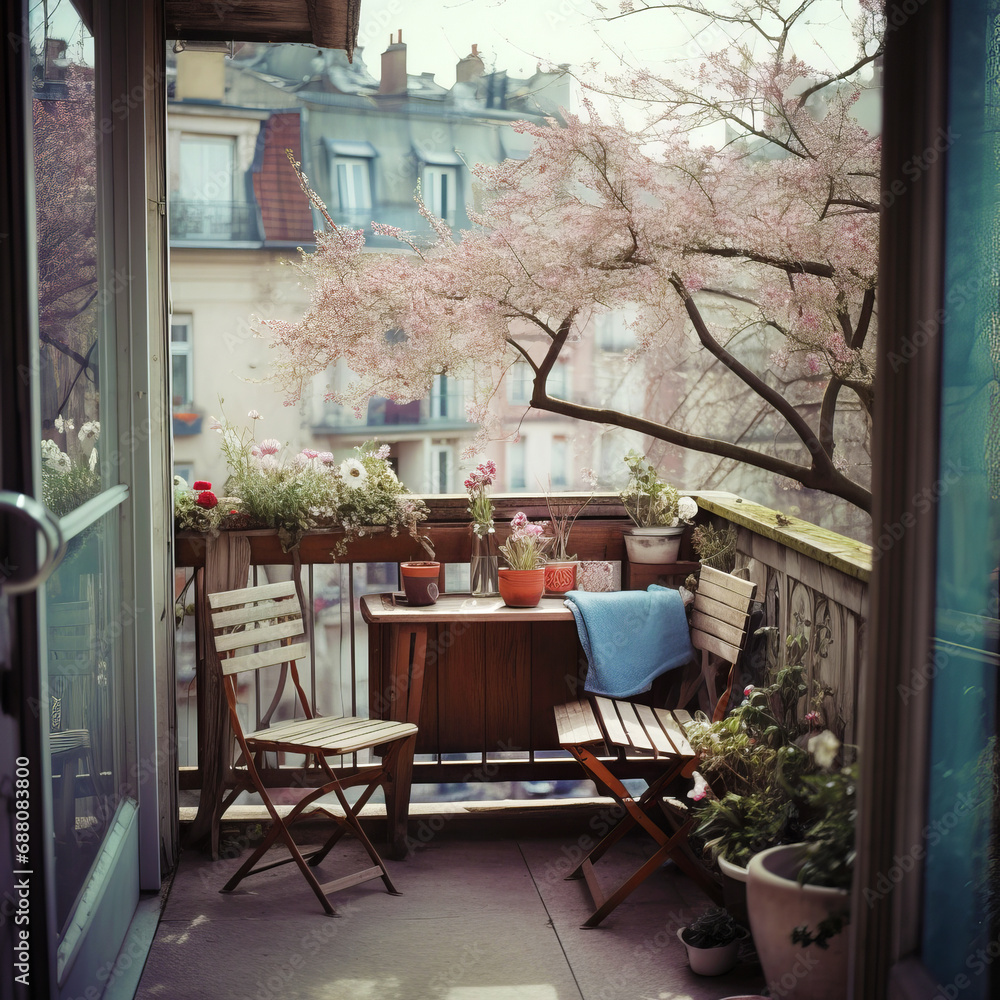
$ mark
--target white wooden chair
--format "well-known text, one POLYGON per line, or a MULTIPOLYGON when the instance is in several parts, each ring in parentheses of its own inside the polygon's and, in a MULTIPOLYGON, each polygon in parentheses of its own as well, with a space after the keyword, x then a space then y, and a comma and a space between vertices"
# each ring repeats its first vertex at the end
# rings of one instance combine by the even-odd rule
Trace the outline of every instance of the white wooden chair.
POLYGON ((379 855, 360 826, 358 814, 378 786, 392 784, 401 753, 412 753, 418 728, 413 724, 354 717, 314 717, 299 679, 295 661, 309 653, 301 609, 293 580, 208 595, 214 643, 219 657, 232 728, 243 755, 237 764, 245 766, 250 785, 259 793, 274 822, 264 839, 221 890, 230 892, 246 877, 286 863, 296 863, 328 915, 336 914, 327 896, 335 891, 379 877, 391 894, 398 894, 379 855), (287 664, 304 718, 279 723, 245 733, 238 709, 238 677, 249 672, 287 664), (313 756, 326 775, 326 782, 308 792, 284 818, 278 811, 260 774, 263 755, 287 753, 313 756), (343 834, 350 830, 363 845, 374 865, 322 885, 312 869, 319 865, 343 834), (321 848, 304 856, 291 836, 290 828, 298 819, 324 814, 339 825, 321 848), (364 767, 339 779, 327 759, 367 750, 381 755, 381 764, 364 767), (280 838, 292 856, 255 867, 274 842, 280 838), (345 814, 341 817, 320 806, 305 812, 318 798, 335 793, 345 814), (344 794, 344 788, 359 784, 368 785, 353 807, 344 794))
POLYGON ((683 708, 699 689, 704 687, 706 708, 713 717, 722 717, 731 691, 737 662, 745 644, 756 585, 709 567, 702 567, 691 617, 691 644, 702 653, 700 661, 687 674, 674 711, 601 696, 554 707, 559 744, 579 761, 588 777, 620 803, 625 815, 568 877, 585 877, 595 909, 582 926, 595 928, 614 908, 669 857, 708 893, 721 901, 719 888, 693 855, 686 841, 693 821, 689 818, 680 821, 663 803, 665 791, 678 777, 690 777, 697 765, 697 757, 683 729, 691 718, 683 708), (610 893, 604 893, 594 871, 594 864, 635 825, 645 830, 657 844, 657 850, 627 879, 610 893), (638 764, 647 774, 651 765, 658 771, 638 800, 633 798, 621 779, 638 764), (720 697, 717 690, 719 671, 728 666, 728 682, 720 697))

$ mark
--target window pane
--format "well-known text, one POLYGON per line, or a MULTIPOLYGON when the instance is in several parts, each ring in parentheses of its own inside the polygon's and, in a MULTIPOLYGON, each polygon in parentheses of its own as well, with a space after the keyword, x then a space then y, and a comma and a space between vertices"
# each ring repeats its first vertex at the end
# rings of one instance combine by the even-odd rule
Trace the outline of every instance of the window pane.
POLYGON ((131 624, 135 611, 120 599, 117 534, 118 511, 113 511, 70 540, 64 560, 47 582, 44 593, 47 653, 41 710, 48 722, 54 820, 54 846, 57 925, 62 931, 119 806, 135 799, 124 762, 122 663, 121 637, 131 624))
POLYGON ((952 7, 950 133, 961 138, 961 155, 948 157, 946 268, 947 293, 941 380, 941 465, 934 493, 938 503, 937 602, 928 788, 923 960, 947 993, 980 1000, 996 995, 998 977, 991 960, 1000 926, 997 817, 998 569, 1000 562, 1000 399, 997 392, 1000 348, 995 332, 1000 322, 995 248, 1000 237, 1000 138, 993 122, 1000 95, 996 68, 1000 45, 1000 17, 994 4, 973 0, 952 7))
POLYGON ((100 392, 102 371, 100 335, 102 326, 97 219, 98 208, 96 114, 92 40, 78 19, 72 27, 62 21, 64 30, 84 39, 82 44, 48 38, 45 51, 62 53, 59 58, 41 58, 35 72, 32 110, 36 199, 40 389, 42 426, 43 500, 60 516, 98 493, 101 487, 100 465, 90 468, 101 422, 100 392))

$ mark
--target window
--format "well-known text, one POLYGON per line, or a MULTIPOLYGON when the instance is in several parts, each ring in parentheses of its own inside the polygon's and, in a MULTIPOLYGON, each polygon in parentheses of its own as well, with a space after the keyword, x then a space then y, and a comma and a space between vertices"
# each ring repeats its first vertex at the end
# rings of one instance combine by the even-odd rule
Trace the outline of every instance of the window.
POLYGON ((426 166, 424 172, 422 196, 427 207, 434 215, 441 218, 450 225, 454 224, 457 204, 458 184, 458 174, 456 166, 426 166))
POLYGON ((188 315, 174 315, 171 319, 171 391, 172 403, 175 408, 189 408, 194 400, 193 390, 192 339, 192 317, 188 315))
POLYGON ((525 442, 523 437, 520 441, 509 443, 507 453, 507 464, 509 472, 509 490, 514 491, 522 491, 526 489, 526 453, 525 442))
POLYGON ((557 362, 553 367, 548 376, 547 381, 547 390, 548 394, 556 398, 563 399, 568 399, 570 390, 569 365, 563 362, 557 362))
POLYGON ((457 383, 453 380, 449 380, 445 374, 435 376, 432 388, 430 402, 430 420, 437 420, 456 417, 458 408, 458 398, 457 383))
POLYGON ((600 349, 607 352, 620 353, 633 349, 636 345, 634 330, 630 328, 628 324, 630 317, 621 311, 599 315, 594 319, 597 345, 600 349))
POLYGON ((235 137, 227 136, 195 135, 181 135, 178 195, 179 199, 186 202, 231 203, 234 198, 234 184, 235 137))
POLYGON ((181 135, 179 156, 179 179, 176 200, 172 207, 170 223, 172 237, 181 240, 214 238, 229 239, 233 236, 235 137, 202 135, 181 135))
POLYGON ((431 444, 430 453, 429 492, 433 494, 442 494, 451 492, 453 457, 453 451, 450 444, 431 444))
POLYGON ((333 172, 337 203, 341 212, 355 212, 367 210, 372 207, 370 184, 370 161, 365 158, 335 156, 333 162, 333 172))
POLYGON ((515 405, 527 405, 530 401, 533 388, 533 372, 527 363, 520 361, 513 364, 506 374, 508 402, 515 405))
POLYGON ((550 459, 550 473, 552 489, 566 489, 568 482, 568 443, 566 437, 558 436, 552 439, 550 459))

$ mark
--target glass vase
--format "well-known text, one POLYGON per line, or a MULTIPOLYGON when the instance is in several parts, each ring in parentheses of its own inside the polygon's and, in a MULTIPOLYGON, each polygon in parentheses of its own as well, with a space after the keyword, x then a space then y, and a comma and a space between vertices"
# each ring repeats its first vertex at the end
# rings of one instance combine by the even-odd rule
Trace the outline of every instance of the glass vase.
POLYGON ((470 578, 470 593, 476 597, 487 597, 499 595, 498 576, 499 562, 494 531, 491 529, 481 534, 473 529, 471 537, 470 578))

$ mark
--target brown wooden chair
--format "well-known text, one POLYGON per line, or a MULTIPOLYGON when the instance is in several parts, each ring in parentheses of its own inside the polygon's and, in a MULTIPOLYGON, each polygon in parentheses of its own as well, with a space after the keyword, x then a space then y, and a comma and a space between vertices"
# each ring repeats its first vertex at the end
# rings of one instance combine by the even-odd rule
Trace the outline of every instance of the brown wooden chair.
POLYGON ((327 894, 375 878, 381 878, 390 894, 398 894, 376 849, 359 825, 358 814, 378 786, 392 784, 401 753, 412 753, 418 728, 413 724, 354 717, 314 717, 299 679, 295 661, 310 652, 294 581, 289 581, 208 595, 215 648, 219 658, 233 733, 243 754, 237 765, 244 765, 251 785, 260 795, 274 822, 264 840, 220 891, 230 892, 246 877, 289 862, 296 863, 327 913, 335 914, 327 894), (287 665, 304 718, 279 723, 245 733, 238 709, 238 676, 247 672, 287 665), (314 757, 329 779, 299 800, 285 818, 278 812, 259 773, 264 754, 301 754, 314 757), (374 866, 321 885, 313 871, 347 830, 353 833, 364 846, 374 866), (289 830, 298 819, 323 814, 337 822, 338 827, 321 848, 303 856, 289 830), (356 773, 338 777, 327 759, 367 750, 381 754, 381 764, 362 767, 356 773), (254 867, 279 837, 286 844, 291 857, 254 867), (341 817, 320 806, 305 812, 319 797, 334 793, 345 813, 341 817), (368 785, 354 806, 348 802, 343 789, 358 784, 368 785))
MULTIPOLYGON (((686 840, 694 820, 679 816, 663 801, 667 789, 676 779, 693 775, 698 759, 683 729, 692 720, 683 708, 669 710, 617 699, 594 697, 555 707, 559 744, 577 759, 590 779, 619 802, 624 811, 623 817, 568 877, 584 877, 596 909, 582 926, 595 927, 669 857, 714 899, 721 902, 720 888, 694 856, 686 840), (647 832, 657 844, 657 850, 631 876, 608 894, 598 882, 593 866, 613 845, 637 825, 647 832), (648 774, 651 763, 656 772, 645 791, 635 800, 621 779, 637 764, 648 774)), ((678 704, 684 706, 703 685, 709 710, 713 717, 722 717, 731 691, 737 663, 746 640, 756 585, 708 567, 702 567, 691 617, 691 644, 701 652, 700 663, 693 665, 681 687, 678 704), (728 666, 728 681, 721 696, 717 695, 719 671, 728 666)))

